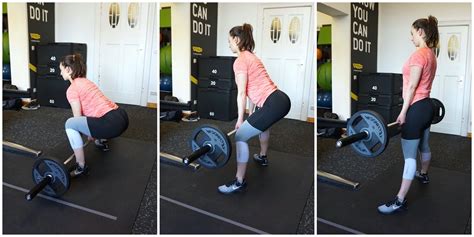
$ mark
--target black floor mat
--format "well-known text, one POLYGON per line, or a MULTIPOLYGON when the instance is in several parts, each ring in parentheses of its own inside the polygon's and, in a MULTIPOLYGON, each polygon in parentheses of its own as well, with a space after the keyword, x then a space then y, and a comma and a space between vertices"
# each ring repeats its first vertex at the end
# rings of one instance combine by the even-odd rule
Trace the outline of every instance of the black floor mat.
MULTIPOLYGON (((235 155, 232 156, 230 162, 223 168, 216 170, 207 170, 203 168, 197 171, 193 171, 162 163, 160 167, 160 194, 165 197, 231 220, 267 233, 281 234, 286 233, 296 233, 308 196, 314 180, 314 157, 305 157, 269 150, 268 154, 269 158, 269 166, 265 168, 258 166, 250 159, 246 177, 248 181, 247 192, 229 195, 218 194, 217 187, 233 179, 236 169, 235 155)), ((167 233, 248 233, 248 229, 235 230, 235 226, 223 228, 229 224, 211 217, 196 212, 192 215, 187 214, 190 210, 183 210, 183 207, 161 199, 159 204, 164 204, 160 214, 160 233, 167 233), (172 209, 170 205, 176 205, 172 209), (173 222, 169 220, 177 220, 173 222)), ((258 148, 250 147, 250 154, 256 152, 258 148)))
POLYGON ((407 196, 408 204, 408 210, 391 215, 383 215, 378 213, 376 207, 395 197, 400 186, 402 168, 399 164, 389 170, 372 181, 361 185, 360 189, 355 191, 343 189, 319 182, 317 189, 317 198, 318 234, 349 232, 340 229, 332 232, 333 227, 319 221, 319 217, 328 222, 336 223, 350 229, 371 234, 381 233, 400 234, 463 234, 471 212, 471 175, 439 168, 431 167, 429 172, 431 181, 429 185, 422 185, 415 179, 407 196))
POLYGON ((181 227, 178 232, 182 234, 208 234, 211 229, 213 234, 224 234, 228 233, 239 234, 252 234, 254 232, 217 219, 211 218, 205 215, 190 209, 183 207, 162 199, 160 199, 160 234, 175 234, 177 228, 181 227))
MULTIPOLYGON (((72 180, 70 189, 60 200, 109 214, 112 218, 101 216, 39 197, 28 203, 24 198, 25 192, 13 188, 9 185, 29 189, 34 185, 31 177, 32 159, 9 153, 3 152, 3 234, 13 233, 131 233, 146 186, 150 177, 152 168, 157 156, 156 144, 124 138, 117 138, 110 141, 111 150, 105 153, 95 148, 93 144, 89 145, 85 150, 87 164, 91 167, 90 175, 72 180)), ((63 142, 53 149, 45 152, 44 157, 57 157, 61 162, 73 153, 68 143, 63 142)))

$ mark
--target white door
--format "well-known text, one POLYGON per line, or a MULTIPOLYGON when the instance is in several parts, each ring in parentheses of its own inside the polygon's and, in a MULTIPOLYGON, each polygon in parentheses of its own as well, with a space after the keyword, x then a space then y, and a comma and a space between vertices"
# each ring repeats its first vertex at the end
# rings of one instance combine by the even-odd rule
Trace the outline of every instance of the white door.
POLYGON ((461 132, 462 125, 469 117, 463 117, 463 108, 467 106, 468 102, 464 100, 465 95, 466 73, 468 45, 468 26, 439 26, 440 44, 437 60, 437 70, 435 79, 432 86, 431 97, 441 100, 444 104, 446 113, 444 119, 439 123, 432 126, 431 131, 436 132, 458 135, 462 135, 461 132))
POLYGON ((147 27, 148 9, 148 3, 127 3, 123 2, 117 3, 101 3, 100 26, 99 72, 98 85, 105 95, 114 101, 120 103, 132 104, 139 105, 142 91, 142 86, 144 74, 145 48, 147 27))
POLYGON ((271 78, 281 90, 285 92, 290 98, 291 102, 291 109, 289 114, 285 117, 295 119, 306 120, 306 113, 304 109, 310 103, 302 97, 307 94, 304 90, 306 70, 310 69, 311 65, 306 65, 307 57, 312 54, 309 51, 309 44, 311 16, 311 7, 292 7, 290 8, 271 8, 263 10, 263 26, 261 34, 261 48, 262 46, 261 58, 271 78))

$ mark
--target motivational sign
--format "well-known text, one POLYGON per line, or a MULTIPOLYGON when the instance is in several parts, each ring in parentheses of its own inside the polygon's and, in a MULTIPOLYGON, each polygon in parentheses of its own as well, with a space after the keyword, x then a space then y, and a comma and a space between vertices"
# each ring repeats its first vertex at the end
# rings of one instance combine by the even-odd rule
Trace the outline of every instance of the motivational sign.
POLYGON ((36 68, 37 64, 36 51, 36 45, 40 43, 51 43, 55 42, 55 10, 54 3, 27 3, 28 28, 29 48, 29 57, 30 61, 29 65, 30 71, 30 88, 36 88, 36 68))
POLYGON ((352 78, 351 83, 351 114, 355 113, 357 109, 358 94, 359 90, 358 85, 359 84, 357 75, 361 72, 377 72, 377 48, 378 26, 378 3, 351 3, 351 74, 352 78))
POLYGON ((191 3, 191 68, 191 100, 197 100, 198 60, 199 56, 216 56, 217 38, 217 27, 218 5, 217 3, 191 3))

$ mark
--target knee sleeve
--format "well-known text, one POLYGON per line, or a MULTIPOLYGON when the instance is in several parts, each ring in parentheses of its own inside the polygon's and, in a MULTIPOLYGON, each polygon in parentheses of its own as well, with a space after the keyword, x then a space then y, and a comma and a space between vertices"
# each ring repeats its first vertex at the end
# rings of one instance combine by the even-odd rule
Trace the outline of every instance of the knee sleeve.
POLYGON ((82 147, 84 143, 83 142, 82 138, 79 132, 73 129, 66 128, 66 133, 70 143, 72 149, 77 149, 82 147))
POLYGON ((416 169, 416 160, 419 143, 420 143, 420 139, 413 139, 411 140, 401 139, 401 143, 404 157, 405 160, 403 173, 402 178, 405 179, 412 180, 414 177, 416 169))
POLYGON ((404 179, 413 180, 414 176, 415 176, 416 166, 416 160, 413 158, 406 158, 405 160, 403 174, 402 178, 404 179))
POLYGON ((237 141, 236 144, 236 152, 237 162, 240 163, 247 163, 249 158, 249 150, 247 142, 241 141, 237 141))
POLYGON ((248 121, 244 121, 244 122, 239 128, 236 132, 235 137, 235 141, 240 141, 245 142, 249 140, 251 138, 263 132, 259 130, 252 126, 248 121))

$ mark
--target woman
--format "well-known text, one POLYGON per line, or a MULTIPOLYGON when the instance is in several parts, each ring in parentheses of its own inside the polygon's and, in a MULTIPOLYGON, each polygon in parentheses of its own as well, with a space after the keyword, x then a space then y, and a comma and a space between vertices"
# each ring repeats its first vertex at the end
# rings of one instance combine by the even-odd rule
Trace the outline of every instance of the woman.
POLYGON ((105 151, 109 150, 105 140, 100 140, 117 137, 123 133, 128 127, 128 114, 116 104, 103 95, 97 86, 86 78, 86 67, 80 54, 67 55, 60 63, 60 71, 63 78, 71 83, 67 90, 66 95, 71 107, 73 113, 73 117, 68 119, 65 124, 65 129, 71 146, 74 152, 76 163, 75 169, 71 173, 71 177, 76 177, 83 174, 87 174, 88 168, 85 163, 85 157, 83 148, 84 144, 81 134, 87 135, 90 141, 95 141, 96 146, 105 151))
POLYGON ((437 19, 430 15, 429 17, 416 20, 412 25, 411 32, 411 40, 417 48, 404 65, 402 70, 403 74, 403 97, 404 101, 402 109, 396 121, 401 125, 401 141, 404 159, 405 160, 401 186, 399 191, 395 199, 385 204, 378 207, 378 209, 381 213, 390 214, 396 211, 405 209, 407 203, 405 198, 414 177, 424 184, 429 183, 429 179, 427 174, 431 158, 431 154, 429 144, 429 131, 434 112, 430 98, 431 87, 434 79, 437 67, 436 56, 434 52, 439 40, 438 25, 437 19), (420 154, 421 166, 420 172, 416 171, 416 159, 418 150, 420 154))
POLYGON ((249 157, 249 150, 247 142, 250 138, 259 135, 261 149, 259 154, 255 154, 253 158, 258 163, 263 166, 268 166, 267 151, 270 137, 269 128, 275 123, 287 115, 291 106, 289 98, 284 92, 280 91, 270 78, 262 63, 253 52, 255 45, 252 33, 252 27, 249 23, 234 27, 230 30, 228 39, 230 50, 238 55, 233 65, 238 93, 237 97, 238 113, 238 118, 235 127, 237 130, 235 136, 236 146, 237 166, 236 179, 226 184, 219 186, 218 189, 221 193, 231 193, 244 190, 246 186, 245 176, 247 164, 249 157), (244 116, 247 103, 247 96, 249 99, 249 116, 244 122, 244 116))

